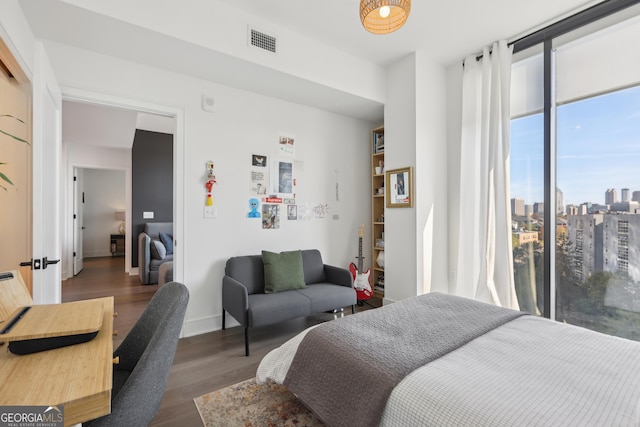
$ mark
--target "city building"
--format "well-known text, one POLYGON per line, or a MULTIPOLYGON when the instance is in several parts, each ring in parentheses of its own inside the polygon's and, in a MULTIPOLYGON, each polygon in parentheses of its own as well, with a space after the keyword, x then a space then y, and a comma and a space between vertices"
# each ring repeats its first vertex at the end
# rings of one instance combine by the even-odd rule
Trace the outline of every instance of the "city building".
POLYGON ((618 215, 605 215, 604 220, 604 260, 603 271, 616 272, 627 275, 635 280, 640 280, 640 215, 636 214, 620 214, 618 215))
POLYGON ((614 203, 618 202, 617 197, 617 190, 612 188, 605 191, 605 204, 607 205, 611 205, 614 203))
POLYGON ((524 209, 525 215, 526 217, 530 217, 534 212, 534 210, 533 205, 527 204, 525 204, 524 209))
POLYGON ((556 189, 556 201, 557 211, 558 215, 563 213, 564 203, 564 198, 563 193, 557 186, 556 189))
POLYGON ((513 234, 517 237, 518 245, 523 245, 521 244, 528 243, 538 241, 538 232, 530 231, 521 231, 513 234))
POLYGON ((630 190, 627 188, 622 188, 621 191, 621 201, 624 202, 629 202, 630 200, 629 198, 630 194, 630 190))
POLYGON ((567 217, 568 229, 568 238, 571 246, 570 250, 576 257, 577 264, 575 274, 579 280, 585 280, 594 272, 599 271, 603 271, 603 241, 604 237, 603 228, 603 220, 604 214, 586 214, 567 217))
POLYGON ((636 201, 640 202, 640 191, 633 191, 632 193, 632 197, 631 199, 632 201, 636 201))
POLYGON ((544 212, 544 203, 542 202, 537 202, 533 204, 533 213, 539 214, 543 214, 544 212))
POLYGON ((511 198, 511 213, 513 217, 513 215, 520 216, 525 216, 525 206, 524 199, 515 198, 511 198))
POLYGON ((640 213, 640 202, 623 201, 619 202, 616 202, 611 205, 609 210, 612 212, 635 213, 640 213))

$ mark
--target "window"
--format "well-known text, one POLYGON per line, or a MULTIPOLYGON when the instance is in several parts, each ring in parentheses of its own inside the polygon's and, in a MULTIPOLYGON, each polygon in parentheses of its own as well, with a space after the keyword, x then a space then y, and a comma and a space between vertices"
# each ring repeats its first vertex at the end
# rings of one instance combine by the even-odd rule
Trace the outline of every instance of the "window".
MULTIPOLYGON (((547 33, 539 44, 532 43, 525 49, 515 49, 512 71, 511 174, 511 198, 523 200, 523 204, 549 207, 544 213, 521 223, 524 228, 534 222, 541 235, 539 241, 514 246, 514 271, 517 295, 522 310, 614 335, 640 340, 636 331, 640 318, 640 213, 640 177, 637 173, 640 156, 640 61, 636 44, 640 37, 640 6, 622 0, 625 9, 601 19, 592 13, 589 25, 577 24, 571 32, 547 33)), ((521 222, 515 214, 513 220, 521 222)))

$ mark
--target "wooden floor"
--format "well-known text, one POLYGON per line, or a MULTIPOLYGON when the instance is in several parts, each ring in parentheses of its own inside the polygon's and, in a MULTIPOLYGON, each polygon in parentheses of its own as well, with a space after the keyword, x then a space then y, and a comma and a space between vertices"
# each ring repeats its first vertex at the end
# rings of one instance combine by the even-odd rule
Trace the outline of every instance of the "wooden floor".
MULTIPOLYGON (((254 377, 260 360, 271 350, 309 326, 333 319, 337 316, 351 314, 351 309, 345 309, 344 314, 324 313, 251 330, 249 334, 251 355, 244 357, 244 334, 241 326, 190 337, 180 339, 165 394, 159 410, 150 426, 203 426, 193 400, 196 397, 241 381, 254 377)), ((115 309, 118 314, 114 321, 114 328, 119 334, 114 340, 114 349, 129 331, 157 289, 157 285, 141 285, 137 276, 128 276, 124 271, 124 257, 85 259, 84 270, 77 276, 63 282, 63 302, 114 295, 115 299, 115 309)), ((356 311, 367 310, 369 305, 357 306, 356 311)), ((379 305, 380 301, 373 301, 373 305, 379 305)))

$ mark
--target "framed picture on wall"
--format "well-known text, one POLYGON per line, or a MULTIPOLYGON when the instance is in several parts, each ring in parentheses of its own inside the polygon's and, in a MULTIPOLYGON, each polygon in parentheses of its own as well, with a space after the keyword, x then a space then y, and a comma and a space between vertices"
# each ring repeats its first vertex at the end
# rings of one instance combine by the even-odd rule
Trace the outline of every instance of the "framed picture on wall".
POLYGON ((390 208, 397 207, 413 207, 413 192, 412 169, 410 166, 405 168, 395 169, 386 171, 385 183, 386 191, 386 207, 390 208))

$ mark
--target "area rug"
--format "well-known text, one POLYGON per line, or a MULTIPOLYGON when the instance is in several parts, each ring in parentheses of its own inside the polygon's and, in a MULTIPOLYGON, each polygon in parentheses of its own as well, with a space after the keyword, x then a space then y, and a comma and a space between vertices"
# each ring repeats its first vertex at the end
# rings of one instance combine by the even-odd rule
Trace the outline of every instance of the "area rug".
POLYGON ((204 395, 196 398, 194 400, 205 427, 232 427, 236 426, 249 427, 276 427, 284 426, 307 427, 319 427, 325 425, 309 410, 284 386, 272 382, 265 384, 256 384, 255 377, 242 382, 204 395))

